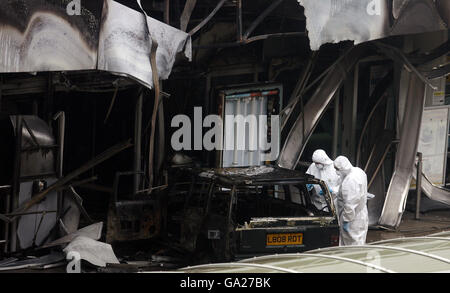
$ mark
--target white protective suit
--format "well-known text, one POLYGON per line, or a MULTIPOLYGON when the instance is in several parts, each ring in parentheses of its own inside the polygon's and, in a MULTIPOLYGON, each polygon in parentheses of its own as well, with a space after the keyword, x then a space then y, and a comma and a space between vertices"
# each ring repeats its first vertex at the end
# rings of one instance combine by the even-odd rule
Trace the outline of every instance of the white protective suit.
MULTIPOLYGON (((314 152, 312 158, 313 163, 309 167, 306 173, 312 175, 316 178, 324 181, 327 185, 329 189, 332 196, 335 207, 337 207, 337 195, 339 191, 340 179, 335 170, 333 165, 333 161, 329 158, 324 150, 319 149, 314 152)), ((312 203, 320 210, 328 211, 326 207, 327 205, 324 195, 320 195, 321 189, 319 185, 314 185, 314 191, 311 197, 312 203)))
POLYGON ((336 170, 342 180, 338 197, 338 205, 340 229, 340 246, 355 245, 365 245, 368 228, 367 193, 367 176, 364 171, 359 168, 353 166, 346 157, 340 156, 333 162, 336 170), (344 224, 346 226, 347 232, 344 228, 344 224))

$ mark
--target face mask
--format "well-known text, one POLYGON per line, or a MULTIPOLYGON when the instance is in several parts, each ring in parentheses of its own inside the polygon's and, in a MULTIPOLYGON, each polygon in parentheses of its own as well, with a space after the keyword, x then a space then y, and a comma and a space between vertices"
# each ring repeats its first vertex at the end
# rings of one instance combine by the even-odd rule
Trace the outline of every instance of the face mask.
POLYGON ((346 174, 347 173, 343 170, 336 170, 337 175, 339 176, 341 180, 345 178, 346 174))
POLYGON ((342 179, 343 179, 349 174, 351 170, 338 170, 336 171, 337 173, 341 178, 342 179))

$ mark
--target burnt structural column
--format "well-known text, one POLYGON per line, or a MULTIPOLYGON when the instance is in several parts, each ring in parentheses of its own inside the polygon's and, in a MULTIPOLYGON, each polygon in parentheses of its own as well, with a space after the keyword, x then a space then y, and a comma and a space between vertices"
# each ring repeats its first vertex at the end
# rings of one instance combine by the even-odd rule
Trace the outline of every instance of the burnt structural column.
POLYGON ((354 71, 350 74, 347 80, 344 85, 344 97, 342 102, 343 106, 343 115, 342 144, 342 155, 346 156, 356 167, 356 132, 358 91, 359 64, 356 64, 354 71))
POLYGON ((141 155, 142 133, 142 116, 143 100, 144 90, 141 89, 136 100, 135 114, 134 133, 134 164, 133 169, 135 173, 133 183, 133 196, 138 192, 140 187, 141 169, 141 155))

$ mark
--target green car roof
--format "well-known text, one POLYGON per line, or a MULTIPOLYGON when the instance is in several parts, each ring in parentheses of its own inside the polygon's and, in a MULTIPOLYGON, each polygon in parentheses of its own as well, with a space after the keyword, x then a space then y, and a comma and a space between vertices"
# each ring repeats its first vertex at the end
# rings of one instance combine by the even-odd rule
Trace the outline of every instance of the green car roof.
POLYGON ((417 237, 399 238, 375 242, 364 246, 347 246, 324 248, 310 251, 303 253, 270 255, 245 259, 237 262, 210 264, 181 268, 178 272, 191 273, 397 273, 427 273, 450 272, 450 232, 443 232, 423 237, 417 237))

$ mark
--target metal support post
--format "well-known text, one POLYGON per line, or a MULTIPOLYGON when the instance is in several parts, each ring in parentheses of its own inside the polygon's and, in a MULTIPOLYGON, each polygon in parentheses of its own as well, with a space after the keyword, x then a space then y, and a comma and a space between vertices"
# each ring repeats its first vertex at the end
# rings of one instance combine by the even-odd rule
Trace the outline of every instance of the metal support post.
MULTIPOLYGON (((18 207, 19 203, 20 181, 21 170, 20 169, 21 165, 22 147, 22 138, 23 120, 22 116, 19 115, 15 117, 16 127, 16 139, 14 163, 14 167, 13 180, 10 204, 10 210, 15 211, 18 207)), ((10 252, 15 252, 17 247, 17 222, 13 222, 15 223, 10 223, 10 252)))
MULTIPOLYGON (((52 119, 58 121, 58 150, 57 157, 58 155, 57 164, 57 169, 58 179, 63 178, 63 171, 64 151, 65 129, 65 112, 59 111, 52 119)), ((59 220, 63 213, 64 199, 64 192, 60 191, 58 192, 57 217, 59 220)))
POLYGON ((164 7, 164 22, 167 24, 171 23, 170 22, 170 0, 165 0, 164 7))
POLYGON ((336 158, 338 153, 338 142, 340 127, 341 126, 339 122, 339 110, 340 104, 339 106, 340 100, 340 91, 337 91, 334 98, 334 111, 333 132, 332 153, 333 158, 336 158))
POLYGON ((422 168, 423 164, 422 160, 423 156, 421 152, 419 152, 417 153, 418 161, 417 166, 416 185, 416 208, 415 219, 418 220, 420 219, 420 203, 421 199, 422 173, 422 168))
POLYGON ((3 80, 3 75, 0 75, 0 111, 1 113, 2 103, 2 96, 3 80))
POLYGON ((135 111, 135 116, 134 139, 134 166, 133 170, 136 172, 134 176, 133 187, 133 196, 136 195, 140 188, 140 180, 141 174, 139 173, 141 170, 141 156, 142 134, 142 119, 143 97, 144 92, 145 91, 141 90, 138 97, 137 96, 135 111))
POLYGON ((236 5, 236 9, 237 9, 236 13, 237 29, 237 38, 238 42, 242 41, 243 39, 243 30, 242 11, 242 0, 237 0, 236 5))

